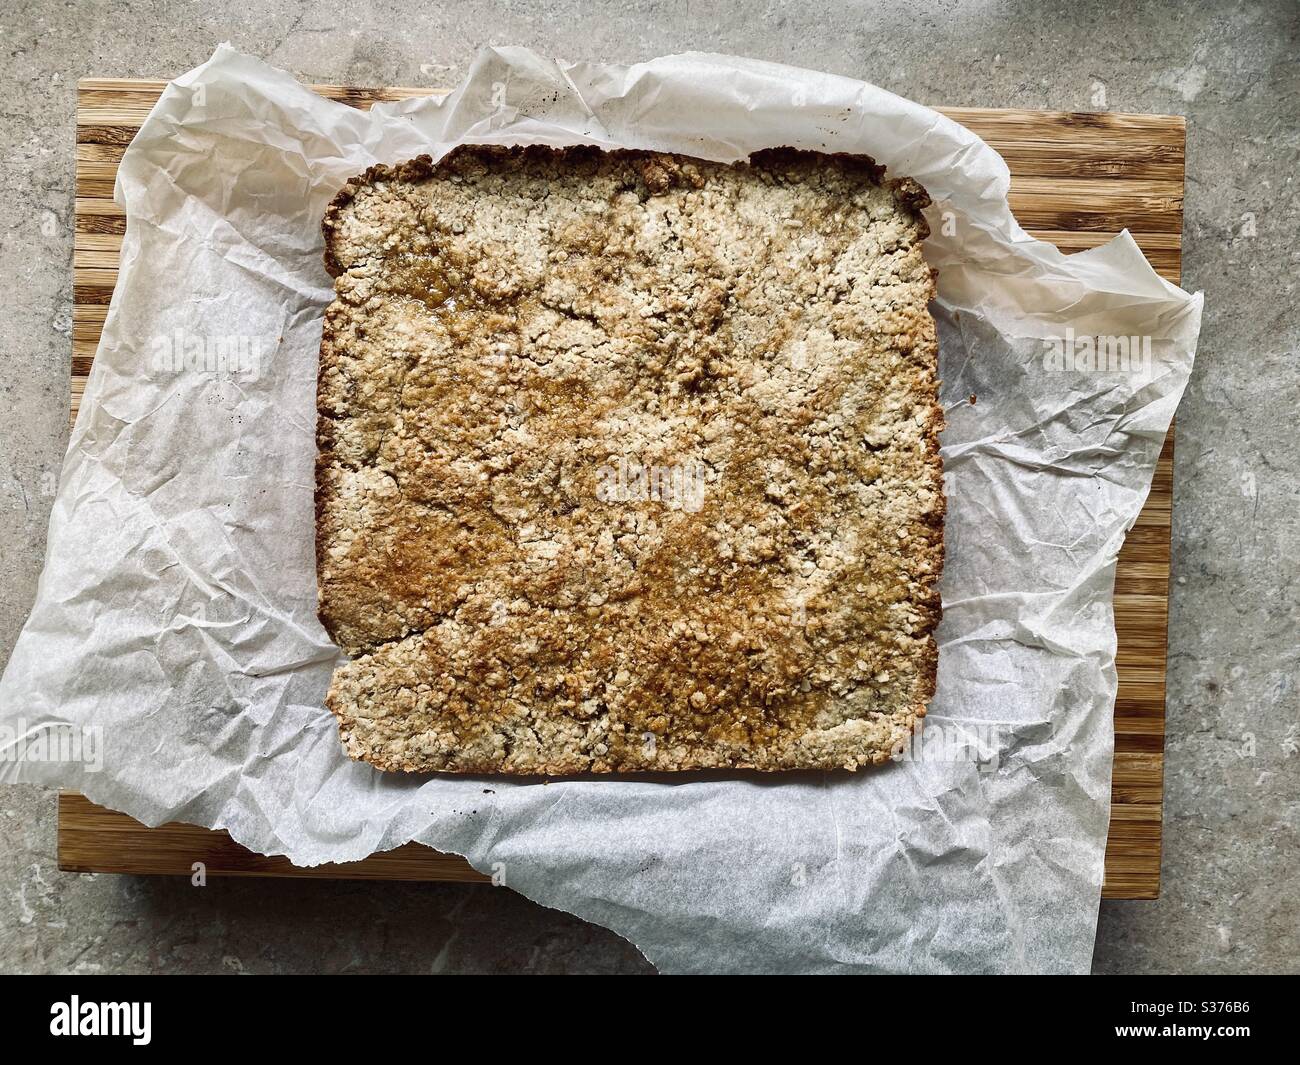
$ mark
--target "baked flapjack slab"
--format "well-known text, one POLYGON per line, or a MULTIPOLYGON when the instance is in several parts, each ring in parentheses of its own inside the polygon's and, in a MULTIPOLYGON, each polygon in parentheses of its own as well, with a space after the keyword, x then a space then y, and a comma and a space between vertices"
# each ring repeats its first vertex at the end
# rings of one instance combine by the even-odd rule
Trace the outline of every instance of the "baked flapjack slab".
POLYGON ((906 740, 934 691, 944 500, 939 450, 933 274, 921 255, 926 194, 911 180, 887 181, 871 160, 774 148, 734 166, 646 152, 463 146, 442 160, 374 167, 342 189, 325 216, 326 260, 336 293, 324 320, 318 391, 317 546, 321 620, 352 661, 336 670, 328 697, 348 753, 383 769, 532 774, 720 768, 855 768, 883 761, 906 740))

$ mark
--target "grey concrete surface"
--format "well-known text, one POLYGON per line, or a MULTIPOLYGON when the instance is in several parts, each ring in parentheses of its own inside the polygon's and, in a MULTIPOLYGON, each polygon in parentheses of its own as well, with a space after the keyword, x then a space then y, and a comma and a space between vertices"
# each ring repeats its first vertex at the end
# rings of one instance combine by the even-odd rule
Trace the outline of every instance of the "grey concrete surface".
MULTIPOLYGON (((1205 324, 1194 377, 1178 416, 1163 895, 1156 903, 1103 903, 1094 965, 1098 972, 1300 972, 1300 682, 1297 649, 1300 453, 1292 435, 1300 405, 1297 182, 1300 8, 1288 0, 1256 3, 967 0, 939 4, 670 0, 412 3, 298 0, 98 3, 37 1, 0 10, 0 182, 0 602, 0 661, 7 657, 34 595, 56 470, 66 441, 70 339, 75 85, 82 76, 175 76, 204 60, 223 38, 312 82, 449 85, 463 74, 477 45, 519 43, 564 58, 627 62, 691 48, 731 52, 861 77, 930 104, 1181 113, 1189 119, 1184 285, 1206 291, 1205 324)), ((478 887, 276 882, 212 882, 201 891, 181 882, 57 873, 53 795, 11 786, 0 788, 0 970, 24 972, 649 971, 639 954, 613 934, 536 906, 507 891, 478 887)))

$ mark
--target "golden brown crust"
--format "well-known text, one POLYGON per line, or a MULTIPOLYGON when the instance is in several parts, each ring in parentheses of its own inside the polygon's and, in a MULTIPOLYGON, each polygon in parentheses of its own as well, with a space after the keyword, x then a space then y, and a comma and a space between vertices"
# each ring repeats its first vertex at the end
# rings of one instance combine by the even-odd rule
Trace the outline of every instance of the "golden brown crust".
POLYGON ((904 741, 934 692, 944 514, 931 271, 922 258, 924 190, 911 180, 887 181, 871 159, 776 148, 734 166, 651 152, 463 146, 442 160, 373 167, 341 190, 324 217, 327 268, 337 281, 323 331, 318 392, 317 547, 321 621, 354 661, 336 671, 328 699, 350 754, 385 769, 542 774, 702 768, 854 768, 883 761, 904 741))

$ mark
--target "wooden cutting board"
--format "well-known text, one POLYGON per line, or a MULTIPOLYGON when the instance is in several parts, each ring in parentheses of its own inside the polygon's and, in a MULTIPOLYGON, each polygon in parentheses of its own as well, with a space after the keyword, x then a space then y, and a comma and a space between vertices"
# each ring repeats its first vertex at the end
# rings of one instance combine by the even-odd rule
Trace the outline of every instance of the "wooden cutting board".
MULTIPOLYGON (((1002 154, 1012 173, 1011 206, 1023 227, 1069 253, 1100 245, 1127 227, 1154 267, 1168 280, 1180 282, 1185 122, 1176 116, 971 109, 940 109, 978 134, 1002 154)), ((1103 898, 1155 899, 1159 890, 1173 434, 1169 433, 1148 500, 1119 555, 1114 596, 1118 646, 1113 799, 1103 898)), ((349 865, 300 870, 281 859, 253 855, 221 833, 182 824, 147 829, 127 816, 97 807, 78 795, 64 794, 59 804, 59 868, 71 871, 190 874, 192 862, 204 861, 209 875, 290 875, 474 881, 486 879, 461 860, 414 844, 349 865)), ((74 258, 74 333, 71 372, 72 415, 75 419, 115 283, 126 218, 112 196, 118 161, 166 84, 162 81, 87 79, 79 83, 74 258)), ((315 86, 318 93, 362 109, 378 102, 431 94, 428 89, 315 86)))

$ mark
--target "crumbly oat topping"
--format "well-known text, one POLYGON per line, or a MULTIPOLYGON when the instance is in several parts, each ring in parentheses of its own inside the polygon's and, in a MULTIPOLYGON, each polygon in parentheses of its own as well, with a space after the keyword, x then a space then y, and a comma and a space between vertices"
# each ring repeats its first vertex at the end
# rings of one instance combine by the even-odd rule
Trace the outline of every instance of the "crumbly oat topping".
POLYGON ((943 509, 932 272, 922 258, 924 192, 913 181, 888 182, 868 159, 776 149, 733 166, 650 153, 462 147, 443 160, 374 168, 342 189, 323 222, 336 298, 326 314, 319 375, 318 562, 321 620, 353 661, 336 671, 328 698, 349 754, 385 769, 531 774, 706 768, 855 768, 882 761, 908 737, 934 689, 943 509))

